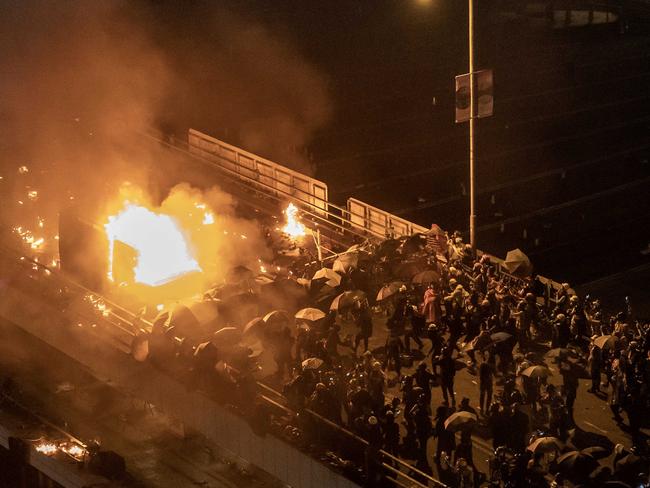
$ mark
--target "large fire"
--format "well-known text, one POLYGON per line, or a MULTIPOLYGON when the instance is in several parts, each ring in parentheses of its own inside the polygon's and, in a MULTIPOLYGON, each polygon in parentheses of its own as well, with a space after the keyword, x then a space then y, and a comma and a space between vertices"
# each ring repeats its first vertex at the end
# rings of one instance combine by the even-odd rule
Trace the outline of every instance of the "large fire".
POLYGON ((305 235, 306 231, 305 226, 299 221, 297 217, 298 209, 293 203, 290 203, 284 212, 287 220, 286 224, 281 230, 288 235, 293 238, 297 238, 305 235))
POLYGON ((186 236, 176 220, 168 215, 156 213, 142 206, 129 203, 116 215, 110 216, 105 227, 109 243, 109 278, 113 280, 115 276, 114 264, 115 259, 116 241, 126 244, 136 251, 134 267, 134 280, 139 283, 155 286, 164 284, 190 272, 202 270, 193 255, 186 236))

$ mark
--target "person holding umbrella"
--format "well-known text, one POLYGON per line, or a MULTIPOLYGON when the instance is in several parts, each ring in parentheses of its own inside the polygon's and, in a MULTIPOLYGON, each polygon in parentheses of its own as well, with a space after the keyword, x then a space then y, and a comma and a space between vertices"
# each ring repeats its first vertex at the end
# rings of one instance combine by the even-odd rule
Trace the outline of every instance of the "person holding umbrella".
POLYGON ((437 363, 440 367, 441 371, 441 388, 444 401, 448 404, 450 397, 452 406, 455 408, 456 404, 454 389, 454 379, 456 371, 455 359, 452 356, 452 349, 448 346, 443 348, 441 355, 437 359, 437 363))
POLYGON ((493 387, 495 372, 495 355, 488 351, 487 359, 483 361, 479 367, 479 408, 482 413, 486 414, 492 400, 493 387))
POLYGON ((436 415, 434 419, 434 436, 437 437, 437 442, 435 460, 439 470, 440 470, 441 453, 451 453, 455 451, 456 444, 454 432, 447 430, 445 426, 445 421, 449 418, 451 411, 448 406, 448 404, 442 404, 436 410, 436 415))
POLYGON ((373 331, 373 324, 369 306, 368 306, 367 301, 359 307, 355 312, 355 321, 358 331, 355 337, 354 350, 355 357, 356 355, 359 344, 363 341, 364 345, 364 352, 368 351, 369 339, 372 335, 373 331))

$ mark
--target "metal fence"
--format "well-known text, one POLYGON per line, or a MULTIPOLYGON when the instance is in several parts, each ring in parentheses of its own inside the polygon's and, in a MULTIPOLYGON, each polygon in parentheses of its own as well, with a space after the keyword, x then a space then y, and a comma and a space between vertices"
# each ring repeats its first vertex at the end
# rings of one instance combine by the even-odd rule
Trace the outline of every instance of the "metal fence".
POLYGON ((212 160, 224 168, 240 176, 246 182, 259 182, 256 186, 262 189, 271 189, 276 196, 283 195, 290 195, 312 206, 314 211, 321 213, 328 210, 328 189, 325 183, 259 156, 224 142, 193 129, 189 129, 188 136, 188 147, 190 152, 212 160))

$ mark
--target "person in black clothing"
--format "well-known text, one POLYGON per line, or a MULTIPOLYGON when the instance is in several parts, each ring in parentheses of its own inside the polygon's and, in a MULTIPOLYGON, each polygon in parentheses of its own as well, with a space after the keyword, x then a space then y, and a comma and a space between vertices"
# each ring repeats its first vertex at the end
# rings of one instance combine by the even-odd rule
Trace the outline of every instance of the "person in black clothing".
POLYGON ((591 379, 591 387, 587 391, 591 393, 599 393, 600 391, 602 361, 601 349, 596 346, 592 343, 589 357, 588 362, 589 371, 591 379))
POLYGON ((392 359, 394 369, 399 378, 401 375, 401 359, 400 355, 403 350, 403 345, 399 337, 393 334, 393 330, 392 329, 386 344, 386 355, 384 360, 383 369, 386 370, 392 359))
POLYGON ((437 465, 440 466, 440 458, 442 452, 450 453, 454 452, 456 446, 454 433, 447 430, 444 425, 445 420, 451 415, 452 411, 447 405, 440 405, 436 411, 436 416, 434 420, 435 425, 434 428, 434 434, 437 438, 437 442, 435 460, 437 465))
POLYGON ((390 410, 385 413, 385 422, 383 428, 383 446, 386 451, 395 456, 399 456, 399 448, 400 438, 399 425, 395 421, 393 411, 390 410))
POLYGON ((412 410, 411 413, 415 426, 415 430, 418 441, 419 451, 419 460, 426 459, 427 445, 428 440, 431 435, 431 420, 428 406, 425 402, 424 396, 421 396, 412 410))
POLYGON ((494 355, 488 352, 487 360, 482 362, 479 368, 479 387, 480 391, 479 398, 479 408, 483 414, 486 414, 487 409, 490 405, 492 400, 494 377, 495 376, 494 355))
MULTIPOLYGON (((460 442, 455 453, 455 459, 464 458, 470 466, 474 467, 471 436, 472 432, 471 428, 461 430, 460 435, 460 442)), ((469 398, 465 397, 460 402, 458 411, 464 411, 476 415, 476 411, 469 403, 469 398)))
POLYGON ((431 389, 432 383, 436 377, 426 369, 426 364, 422 361, 418 366, 418 367, 414 375, 416 383, 418 387, 422 388, 425 399, 426 405, 430 405, 431 397, 431 389))
POLYGON ((441 352, 444 345, 444 339, 436 324, 430 324, 427 329, 427 336, 431 343, 431 348, 428 354, 431 356, 432 370, 433 374, 437 376, 437 364, 436 362, 441 352))
POLYGON ((560 365, 560 371, 563 378, 563 391, 565 399, 565 403, 569 425, 575 425, 574 415, 573 415, 575 399, 576 399, 579 382, 578 381, 578 375, 573 366, 569 361, 563 361, 560 365))
POLYGON ((450 397, 452 406, 455 407, 456 404, 454 390, 454 379, 456 371, 455 364, 455 360, 453 359, 451 350, 448 346, 443 349, 442 353, 437 362, 441 370, 441 388, 444 401, 448 403, 450 397))
POLYGON ((355 318, 356 320, 356 324, 359 330, 355 337, 354 350, 355 356, 359 345, 363 340, 364 344, 364 352, 368 350, 369 339, 372 335, 373 331, 373 326, 371 314, 368 306, 363 306, 356 314, 355 318))

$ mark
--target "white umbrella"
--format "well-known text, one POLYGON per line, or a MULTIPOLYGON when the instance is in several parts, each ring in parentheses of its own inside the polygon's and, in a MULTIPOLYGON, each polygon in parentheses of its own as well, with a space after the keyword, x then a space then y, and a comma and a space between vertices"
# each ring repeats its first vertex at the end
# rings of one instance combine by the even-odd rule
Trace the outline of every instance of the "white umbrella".
POLYGON ((318 309, 314 308, 304 308, 296 313, 294 317, 297 319, 312 322, 318 321, 326 316, 324 312, 318 309))
POLYGON ((341 282, 341 276, 333 270, 329 268, 322 268, 316 272, 311 280, 323 280, 328 285, 334 288, 338 287, 341 282))

